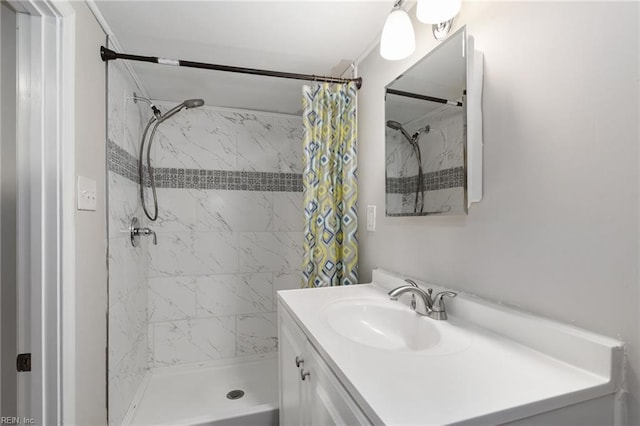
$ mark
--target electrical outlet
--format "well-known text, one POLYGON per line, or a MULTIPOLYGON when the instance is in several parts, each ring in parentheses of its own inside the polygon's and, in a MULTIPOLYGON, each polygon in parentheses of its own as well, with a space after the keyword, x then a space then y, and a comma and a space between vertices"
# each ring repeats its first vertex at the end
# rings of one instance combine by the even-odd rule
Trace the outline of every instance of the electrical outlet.
POLYGON ((368 205, 366 211, 366 227, 368 231, 375 231, 376 229, 376 206, 374 205, 368 205))

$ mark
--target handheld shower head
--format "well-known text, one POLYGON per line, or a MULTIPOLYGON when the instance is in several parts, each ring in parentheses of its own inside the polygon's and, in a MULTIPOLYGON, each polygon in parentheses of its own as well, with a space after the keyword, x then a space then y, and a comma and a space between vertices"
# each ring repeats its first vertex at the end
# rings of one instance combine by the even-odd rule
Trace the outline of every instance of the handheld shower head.
POLYGON ((177 113, 184 108, 190 109, 193 108, 200 107, 204 105, 204 100, 200 99, 190 99, 184 101, 180 104, 169 110, 164 115, 159 118, 159 122, 162 122, 166 120, 177 113))
POLYGON ((403 128, 402 124, 397 121, 393 120, 388 120, 386 124, 387 126, 393 130, 400 131, 404 136, 410 143, 413 143, 412 137, 409 135, 407 131, 403 128))
POLYGON ((387 127, 388 127, 394 130, 401 130, 402 128, 402 124, 394 120, 388 120, 387 123, 387 127))
POLYGON ((191 108, 195 108, 200 107, 204 105, 204 100, 202 99, 191 99, 183 101, 183 105, 187 108, 189 109, 191 108))

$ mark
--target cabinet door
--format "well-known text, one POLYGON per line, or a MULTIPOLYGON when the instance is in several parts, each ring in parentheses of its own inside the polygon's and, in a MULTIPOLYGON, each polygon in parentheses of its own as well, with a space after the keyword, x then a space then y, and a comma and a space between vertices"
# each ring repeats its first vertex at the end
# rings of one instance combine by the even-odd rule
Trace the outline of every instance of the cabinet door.
POLYGON ((304 383, 300 377, 300 368, 302 368, 305 362, 304 357, 306 338, 304 334, 285 310, 279 306, 278 311, 279 366, 280 402, 279 420, 281 426, 299 426, 303 425, 303 403, 304 383), (302 362, 299 367, 296 364, 296 358, 302 362))
POLYGON ((356 404, 346 390, 331 371, 311 344, 307 341, 305 371, 308 370, 310 374, 305 381, 308 388, 305 396, 306 400, 304 406, 305 423, 314 426, 320 425, 324 426, 337 425, 371 425, 369 421, 356 404))

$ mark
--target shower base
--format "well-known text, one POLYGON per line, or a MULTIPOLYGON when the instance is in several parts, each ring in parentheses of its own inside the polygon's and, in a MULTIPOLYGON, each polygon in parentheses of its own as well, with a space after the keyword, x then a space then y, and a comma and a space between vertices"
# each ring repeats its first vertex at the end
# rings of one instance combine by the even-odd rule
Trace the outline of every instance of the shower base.
POLYGON ((232 360, 178 367, 167 367, 151 370, 122 425, 131 425, 250 426, 276 426, 278 422, 278 375, 277 354, 272 354, 264 357, 238 360, 232 360), (239 392, 230 392, 240 390, 245 393, 238 399, 239 392))

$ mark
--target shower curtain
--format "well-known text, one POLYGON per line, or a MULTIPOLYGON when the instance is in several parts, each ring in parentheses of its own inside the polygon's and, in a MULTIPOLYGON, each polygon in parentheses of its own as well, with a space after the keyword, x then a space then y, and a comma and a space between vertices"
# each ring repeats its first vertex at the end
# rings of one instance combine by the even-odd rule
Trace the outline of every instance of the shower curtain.
POLYGON ((357 182, 356 87, 354 83, 342 84, 322 83, 303 87, 303 125, 304 129, 303 152, 303 176, 305 227, 304 232, 304 255, 302 287, 319 287, 356 284, 357 280, 358 243, 357 238, 357 182))

